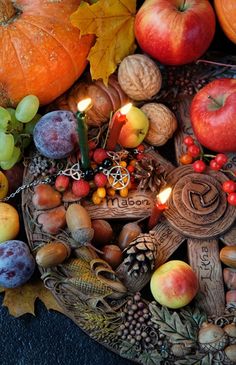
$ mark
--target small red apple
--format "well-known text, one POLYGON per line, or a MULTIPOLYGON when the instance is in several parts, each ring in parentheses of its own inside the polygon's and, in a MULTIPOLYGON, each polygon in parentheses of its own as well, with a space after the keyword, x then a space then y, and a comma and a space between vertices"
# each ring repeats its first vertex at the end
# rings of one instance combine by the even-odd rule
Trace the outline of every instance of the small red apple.
POLYGON ((126 115, 127 122, 126 120, 126 122, 122 127, 119 137, 118 142, 122 147, 129 148, 134 148, 141 144, 143 141, 148 131, 149 127, 149 121, 147 117, 144 113, 143 111, 136 107, 132 106, 130 110, 126 115))
POLYGON ((190 303, 195 296, 198 290, 198 280, 196 275, 192 269, 188 264, 183 261, 177 260, 171 260, 160 266, 152 275, 150 285, 152 294, 156 301, 162 305, 171 308, 180 308, 190 303))
POLYGON ((215 16, 213 8, 208 0, 147 0, 138 11, 135 20, 135 36, 142 50, 152 57, 165 64, 176 65, 180 65, 192 62, 205 53, 209 46, 213 38, 215 31, 215 16))
POLYGON ((209 83, 200 90, 195 96, 192 101, 190 109, 190 117, 194 133, 200 144, 213 151, 220 152, 236 152, 236 120, 235 122, 236 114, 236 79, 223 78, 221 79, 217 79, 209 83))

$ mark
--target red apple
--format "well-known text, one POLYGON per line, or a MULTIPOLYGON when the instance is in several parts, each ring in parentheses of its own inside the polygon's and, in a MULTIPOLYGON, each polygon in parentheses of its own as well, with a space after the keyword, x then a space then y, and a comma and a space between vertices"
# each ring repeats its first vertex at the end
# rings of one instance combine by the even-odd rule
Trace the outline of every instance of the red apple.
POLYGON ((194 96, 190 109, 190 117, 193 129, 197 139, 204 146, 213 151, 220 152, 236 152, 236 120, 235 122, 236 114, 236 79, 224 78, 220 79, 216 79, 205 86, 194 96))
POLYGON ((160 266, 152 275, 150 285, 152 294, 156 301, 162 305, 171 308, 180 308, 190 303, 195 296, 198 290, 198 280, 196 275, 192 269, 188 264, 183 261, 177 260, 171 260, 160 266))
POLYGON ((165 64, 174 65, 181 65, 194 61, 204 54, 208 48, 213 38, 215 31, 215 15, 213 9, 208 0, 146 0, 137 13, 135 20, 135 36, 142 50, 152 57, 165 64))
POLYGON ((129 148, 134 148, 141 144, 145 137, 148 131, 149 127, 149 121, 147 117, 144 113, 143 111, 136 107, 132 106, 130 110, 127 114, 126 117, 127 121, 126 122, 122 127, 119 137, 118 142, 122 147, 129 148))

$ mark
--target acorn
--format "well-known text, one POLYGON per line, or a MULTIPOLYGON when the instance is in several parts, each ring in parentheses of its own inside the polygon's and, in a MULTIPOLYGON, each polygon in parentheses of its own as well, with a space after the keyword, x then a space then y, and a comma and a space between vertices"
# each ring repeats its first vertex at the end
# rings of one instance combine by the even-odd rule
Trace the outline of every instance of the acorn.
POLYGON ((206 352, 216 352, 225 348, 229 341, 227 333, 220 327, 214 324, 210 323, 204 322, 201 327, 198 334, 198 340, 201 350, 205 351, 206 352))
POLYGON ((94 233, 91 222, 91 219, 87 211, 84 207, 79 204, 73 203, 68 208, 66 212, 66 219, 67 225, 75 242, 71 244, 72 247, 76 247, 79 245, 88 243, 92 240, 94 233))
POLYGON ((141 232, 141 229, 139 225, 135 222, 131 222, 124 225, 120 233, 118 240, 119 247, 123 250, 128 247, 129 243, 136 239, 141 232))
POLYGON ((221 249, 220 254, 220 260, 226 265, 232 268, 236 268, 236 245, 231 245, 233 246, 226 246, 221 249))
POLYGON ((37 251, 36 257, 36 261, 38 265, 44 268, 48 268, 51 267, 56 266, 64 261, 70 256, 71 250, 69 246, 65 243, 60 241, 55 241, 46 244, 37 251))
POLYGON ((232 344, 234 345, 227 346, 224 350, 225 354, 230 361, 235 364, 236 362, 236 344, 232 344))
POLYGON ((236 323, 231 323, 226 325, 225 325, 223 329, 224 329, 224 330, 227 334, 229 337, 229 343, 232 344, 236 344, 236 323))

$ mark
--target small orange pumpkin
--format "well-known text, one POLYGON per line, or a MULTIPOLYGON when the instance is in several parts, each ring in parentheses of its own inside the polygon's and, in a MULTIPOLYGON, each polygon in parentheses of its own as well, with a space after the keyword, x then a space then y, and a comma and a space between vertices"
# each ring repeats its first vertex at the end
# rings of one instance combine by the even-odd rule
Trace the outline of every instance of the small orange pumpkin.
POLYGON ((38 95, 41 105, 47 104, 63 93, 75 82, 85 69, 87 63, 86 59, 92 44, 94 38, 91 34, 81 37, 79 30, 71 25, 70 20, 70 16, 79 6, 81 0, 62 0, 58 1, 46 0, 0 0, 0 47, 1 51, 0 64, 0 106, 15 106, 25 95, 30 94, 38 95))
POLYGON ((222 29, 227 37, 234 43, 236 43, 236 1, 234 0, 214 0, 214 5, 217 16, 222 29))

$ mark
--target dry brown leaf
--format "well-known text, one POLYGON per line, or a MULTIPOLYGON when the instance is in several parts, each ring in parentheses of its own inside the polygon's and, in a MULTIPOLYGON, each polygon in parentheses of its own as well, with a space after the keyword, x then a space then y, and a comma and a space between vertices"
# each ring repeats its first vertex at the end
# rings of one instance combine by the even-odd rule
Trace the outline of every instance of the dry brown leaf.
POLYGON ((8 289, 0 288, 0 293, 5 292, 4 300, 2 305, 7 307, 11 315, 15 317, 19 317, 27 313, 31 313, 31 314, 35 315, 35 302, 37 298, 41 300, 45 305, 48 310, 52 309, 57 311, 63 313, 62 309, 56 301, 52 294, 49 290, 44 287, 43 283, 40 279, 36 279, 31 281, 20 287, 12 289, 8 289))
POLYGON ((93 79, 102 79, 105 84, 107 84, 109 76, 115 71, 118 64, 128 55, 134 53, 136 46, 135 46, 134 23, 136 8, 136 0, 100 0, 92 5, 82 2, 78 10, 71 15, 71 20, 72 24, 80 29, 81 34, 94 34, 97 36, 95 45, 91 49, 88 58, 90 62, 90 72, 93 79))

